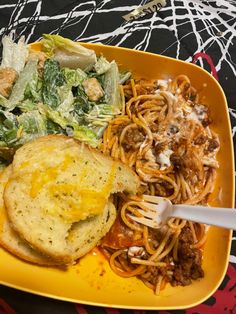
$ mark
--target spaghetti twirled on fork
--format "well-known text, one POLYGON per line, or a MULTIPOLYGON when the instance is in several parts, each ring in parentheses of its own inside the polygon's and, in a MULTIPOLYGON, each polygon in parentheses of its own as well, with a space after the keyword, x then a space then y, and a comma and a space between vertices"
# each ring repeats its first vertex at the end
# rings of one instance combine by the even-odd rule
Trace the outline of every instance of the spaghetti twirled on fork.
MULTIPOLYGON (((159 80, 131 80, 121 87, 123 98, 123 112, 110 122, 104 134, 101 149, 104 153, 121 160, 135 170, 141 181, 140 195, 147 194, 166 197, 174 203, 197 204, 206 204, 208 196, 212 191, 218 165, 216 155, 219 148, 219 138, 209 127, 211 122, 208 107, 199 103, 199 96, 197 92, 191 85, 189 78, 184 75, 180 75, 173 80, 165 81, 159 80)), ((124 194, 117 197, 117 205, 119 209, 119 215, 110 232, 106 235, 101 244, 102 249, 109 257, 111 267, 115 273, 124 277, 139 276, 148 287, 154 289, 156 293, 169 281, 172 285, 188 285, 192 280, 204 276, 201 264, 202 255, 200 250, 206 239, 205 225, 174 218, 170 219, 167 225, 157 231, 145 226, 136 223, 128 217, 128 213, 139 215, 136 209, 142 205, 137 197, 129 198, 124 194)))

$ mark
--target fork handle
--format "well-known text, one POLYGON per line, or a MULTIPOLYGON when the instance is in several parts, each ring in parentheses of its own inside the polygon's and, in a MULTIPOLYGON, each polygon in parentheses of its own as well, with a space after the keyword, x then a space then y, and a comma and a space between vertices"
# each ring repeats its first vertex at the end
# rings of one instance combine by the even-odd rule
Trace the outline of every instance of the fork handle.
POLYGON ((196 206, 188 205, 181 204, 179 205, 173 205, 173 211, 171 215, 173 217, 180 218, 196 222, 222 227, 224 228, 236 230, 236 209, 229 208, 209 207, 194 205, 196 206))

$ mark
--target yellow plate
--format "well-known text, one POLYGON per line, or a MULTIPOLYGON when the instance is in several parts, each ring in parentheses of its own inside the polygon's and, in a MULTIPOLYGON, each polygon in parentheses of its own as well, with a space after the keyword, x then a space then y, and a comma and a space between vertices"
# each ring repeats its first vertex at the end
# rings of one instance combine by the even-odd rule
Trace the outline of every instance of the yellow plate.
MULTIPOLYGON (((136 309, 185 309, 201 303, 214 293, 224 277, 227 268, 232 234, 231 231, 214 227, 209 228, 208 237, 203 256, 203 267, 206 275, 203 279, 195 281, 192 285, 184 287, 175 287, 167 286, 158 297, 140 281, 135 278, 124 279, 119 277, 112 272, 108 264, 100 254, 90 254, 80 260, 77 265, 70 267, 68 271, 31 265, 17 259, 0 248, 0 283, 4 285, 44 296, 91 305, 136 309)), ((180 74, 186 74, 190 78, 193 85, 201 92, 201 96, 205 97, 205 101, 210 107, 213 123, 212 127, 220 135, 221 149, 218 156, 220 167, 218 171, 216 186, 211 204, 215 206, 234 207, 234 173, 233 150, 230 123, 227 108, 227 103, 222 89, 209 73, 194 65, 162 56, 121 48, 90 44, 85 44, 86 47, 93 49, 99 54, 101 53, 110 60, 115 59, 122 68, 132 71, 134 75, 149 78, 160 78, 165 79, 174 77, 180 74)))

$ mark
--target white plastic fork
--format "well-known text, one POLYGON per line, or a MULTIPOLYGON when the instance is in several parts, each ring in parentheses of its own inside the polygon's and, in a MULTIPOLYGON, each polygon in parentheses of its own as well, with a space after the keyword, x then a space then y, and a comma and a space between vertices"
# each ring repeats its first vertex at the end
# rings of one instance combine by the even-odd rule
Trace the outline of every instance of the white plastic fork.
POLYGON ((200 223, 222 227, 224 228, 236 230, 236 209, 228 208, 211 207, 195 205, 189 205, 183 204, 177 205, 173 205, 170 200, 160 197, 147 195, 143 195, 143 199, 142 203, 147 209, 147 211, 143 209, 137 209, 142 216, 140 217, 129 214, 129 217, 133 220, 144 225, 154 228, 159 228, 163 226, 167 221, 170 217, 184 219, 200 223))

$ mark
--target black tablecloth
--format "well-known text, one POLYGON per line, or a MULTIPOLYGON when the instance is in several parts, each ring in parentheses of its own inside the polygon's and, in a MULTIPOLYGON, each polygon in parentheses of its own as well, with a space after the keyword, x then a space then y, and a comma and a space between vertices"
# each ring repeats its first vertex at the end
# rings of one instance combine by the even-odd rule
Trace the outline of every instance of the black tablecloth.
MULTIPOLYGON (((191 0, 169 0, 161 10, 127 22, 123 16, 148 2, 144 0, 105 0, 99 1, 47 0, 0 0, 0 37, 13 32, 15 40, 24 34, 28 43, 38 40, 43 33, 59 34, 77 41, 100 43, 132 48, 156 53, 195 63, 213 74, 222 86, 227 98, 232 125, 232 135, 235 139, 236 125, 236 0, 230 0, 191 0)), ((134 312, 130 310, 115 310, 83 306, 32 295, 9 288, 0 285, 0 314, 6 313, 31 314, 41 313, 45 314, 74 313, 84 314, 89 313, 101 313, 116 314, 120 312, 127 313, 134 312)), ((203 304, 186 312, 187 313, 236 313, 236 239, 234 236, 228 271, 223 282, 216 293, 203 304)), ((162 313, 173 313, 170 311, 164 311, 162 313)), ((183 311, 176 311, 176 313, 186 313, 183 311)), ((136 310, 136 314, 142 313, 136 310)))

